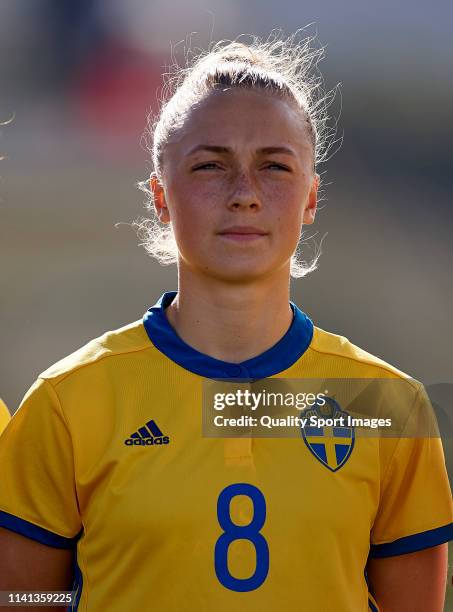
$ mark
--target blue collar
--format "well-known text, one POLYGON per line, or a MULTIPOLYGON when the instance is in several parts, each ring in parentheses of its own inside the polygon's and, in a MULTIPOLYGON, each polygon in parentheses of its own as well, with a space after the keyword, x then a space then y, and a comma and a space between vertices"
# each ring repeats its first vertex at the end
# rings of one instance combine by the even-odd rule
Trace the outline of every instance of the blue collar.
POLYGON ((283 337, 273 346, 259 355, 237 364, 222 361, 200 352, 189 345, 180 338, 169 322, 165 313, 165 308, 172 302, 176 295, 177 291, 171 291, 163 294, 154 306, 147 311, 143 318, 143 324, 152 343, 164 354, 183 368, 207 378, 259 379, 269 377, 287 369, 295 363, 306 351, 311 341, 313 334, 313 323, 294 303, 290 302, 293 313, 293 319, 290 327, 283 337))

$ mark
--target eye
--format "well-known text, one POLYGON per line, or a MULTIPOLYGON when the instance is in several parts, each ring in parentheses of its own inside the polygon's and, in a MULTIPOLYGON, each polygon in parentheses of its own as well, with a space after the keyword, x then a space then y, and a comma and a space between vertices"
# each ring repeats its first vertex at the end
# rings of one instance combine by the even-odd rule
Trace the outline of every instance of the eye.
POLYGON ((205 162, 207 163, 200 164, 192 168, 192 171, 208 169, 213 169, 220 168, 220 166, 215 162, 205 162))
POLYGON ((291 168, 282 164, 275 162, 271 162, 267 164, 266 168, 275 168, 279 170, 288 171, 286 172, 291 172, 291 168))

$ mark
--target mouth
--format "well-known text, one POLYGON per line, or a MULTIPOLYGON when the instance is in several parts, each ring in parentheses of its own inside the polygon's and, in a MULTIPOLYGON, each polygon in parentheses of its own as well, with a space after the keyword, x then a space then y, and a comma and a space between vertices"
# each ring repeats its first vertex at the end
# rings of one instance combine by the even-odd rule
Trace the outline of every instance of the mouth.
POLYGON ((261 229, 251 226, 233 226, 223 230, 218 233, 221 237, 231 240, 240 241, 250 241, 259 239, 265 237, 269 233, 261 229))

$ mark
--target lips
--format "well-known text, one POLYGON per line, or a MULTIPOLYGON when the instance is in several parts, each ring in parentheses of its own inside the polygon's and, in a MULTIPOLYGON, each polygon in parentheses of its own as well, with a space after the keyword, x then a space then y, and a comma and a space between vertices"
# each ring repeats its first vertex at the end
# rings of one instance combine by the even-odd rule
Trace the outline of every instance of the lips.
POLYGON ((251 226, 232 226, 219 232, 220 235, 266 235, 267 232, 259 228, 251 226))

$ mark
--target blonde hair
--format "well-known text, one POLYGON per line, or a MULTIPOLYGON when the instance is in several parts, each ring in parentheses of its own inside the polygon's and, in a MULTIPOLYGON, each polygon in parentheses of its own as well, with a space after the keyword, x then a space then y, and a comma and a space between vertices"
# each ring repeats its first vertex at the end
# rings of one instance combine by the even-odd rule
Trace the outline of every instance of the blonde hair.
MULTIPOLYGON (((174 62, 165 78, 159 114, 149 117, 145 137, 147 148, 151 155, 153 174, 161 181, 165 147, 170 137, 182 127, 191 109, 214 90, 229 87, 260 89, 296 104, 309 131, 313 149, 313 163, 315 171, 320 163, 326 160, 334 141, 336 129, 328 126, 327 109, 335 95, 335 90, 326 95, 322 90, 323 79, 317 71, 317 65, 324 55, 324 47, 316 49, 312 46, 313 36, 298 40, 304 28, 283 39, 279 30, 274 30, 265 41, 254 35, 247 44, 238 39, 233 41, 220 41, 211 45, 210 49, 195 53, 187 52, 185 69, 174 62)), ((150 213, 150 218, 137 219, 133 224, 146 251, 163 264, 176 263, 178 252, 171 225, 161 223, 155 213, 153 197, 147 180, 138 183, 138 187, 147 194, 146 207, 150 213)), ((291 260, 291 276, 296 278, 304 276, 316 268, 320 253, 319 247, 313 260, 308 264, 299 258, 301 240, 291 260)))

